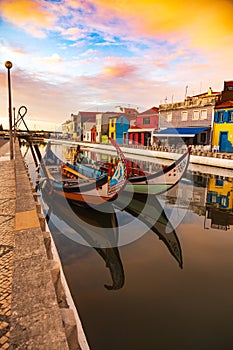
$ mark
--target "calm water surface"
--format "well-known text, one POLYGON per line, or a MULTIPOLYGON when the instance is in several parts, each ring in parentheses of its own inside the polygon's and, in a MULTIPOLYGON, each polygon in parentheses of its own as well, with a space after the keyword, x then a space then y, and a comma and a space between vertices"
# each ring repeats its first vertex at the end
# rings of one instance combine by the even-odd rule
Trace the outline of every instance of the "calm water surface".
MULTIPOLYGON (((133 207, 130 211, 116 209, 115 214, 95 215, 87 209, 79 211, 70 217, 59 203, 54 204, 48 223, 56 244, 71 293, 78 310, 90 348, 94 350, 134 350, 149 349, 168 350, 173 349, 194 350, 233 350, 233 335, 232 331, 233 317, 233 216, 232 212, 233 198, 232 178, 213 174, 211 175, 188 171, 182 185, 178 190, 174 188, 166 197, 162 196, 151 202, 145 215, 139 219, 133 207), (105 227, 110 221, 120 227, 128 224, 128 235, 132 235, 139 226, 145 233, 135 241, 115 248, 93 248, 79 243, 72 239, 77 231, 84 237, 87 232, 85 226, 75 219, 75 215, 83 222, 91 223, 92 227, 99 226, 105 227), (153 205, 156 210, 162 206, 162 213, 157 223, 153 221, 153 205), (166 233, 166 227, 172 227, 170 233, 166 233), (189 202, 184 202, 189 198, 189 202)), ((145 168, 155 169, 158 165, 143 162, 139 164, 145 168)), ((29 152, 26 157, 33 175, 34 169, 29 152)), ((55 150, 62 155, 65 151, 60 146, 55 150)), ((46 201, 52 200, 44 198, 44 210, 48 209, 46 201)), ((116 241, 118 233, 114 232, 116 241)))

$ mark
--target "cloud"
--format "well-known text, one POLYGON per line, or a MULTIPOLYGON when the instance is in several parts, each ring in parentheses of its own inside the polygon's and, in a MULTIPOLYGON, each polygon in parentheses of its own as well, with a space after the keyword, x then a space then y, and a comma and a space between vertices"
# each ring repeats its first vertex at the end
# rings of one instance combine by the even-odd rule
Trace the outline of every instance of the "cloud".
POLYGON ((42 60, 48 63, 52 63, 52 64, 56 63, 60 63, 63 62, 63 59, 56 53, 52 54, 51 56, 42 58, 42 60))
POLYGON ((40 38, 46 37, 46 30, 51 29, 55 22, 56 18, 49 10, 50 9, 45 6, 47 3, 43 1, 31 0, 2 0, 0 6, 0 12, 2 17, 7 21, 19 27, 29 33, 33 36, 40 38))
POLYGON ((135 40, 146 38, 151 38, 161 41, 167 40, 171 43, 185 42, 190 45, 196 48, 207 49, 213 49, 226 42, 230 44, 233 34, 233 23, 231 14, 233 13, 233 2, 229 0, 206 0, 205 2, 198 0, 190 2, 181 0, 146 0, 142 2, 141 0, 113 0, 109 1, 103 0, 81 1, 71 0, 55 2, 51 1, 27 0, 1 0, 0 7, 0 11, 3 18, 9 22, 23 29, 32 35, 42 38, 46 36, 49 31, 56 31, 69 40, 76 41, 83 37, 87 34, 93 32, 99 33, 110 42, 116 36, 126 39, 135 40))
POLYGON ((62 30, 61 31, 61 35, 62 35, 68 39, 73 41, 80 40, 80 39, 85 37, 85 31, 80 29, 81 28, 74 27, 70 27, 70 28, 62 30))
POLYGON ((124 19, 135 35, 143 37, 156 37, 161 40, 170 40, 177 42, 182 39, 188 41, 194 46, 203 48, 210 47, 215 47, 222 42, 222 37, 229 36, 232 38, 233 24, 232 20, 233 4, 231 1, 225 0, 220 1, 216 0, 206 0, 205 2, 198 0, 190 2, 181 0, 173 1, 175 0, 146 0, 142 2, 141 0, 134 0, 130 1, 124 0, 120 1, 116 0, 109 1, 101 0, 93 0, 93 2, 98 9, 99 13, 103 12, 103 14, 108 10, 110 14, 124 19))
POLYGON ((122 78, 131 76, 136 70, 136 69, 137 68, 132 65, 126 64, 120 63, 122 64, 108 65, 103 66, 103 75, 108 77, 115 78, 122 78))

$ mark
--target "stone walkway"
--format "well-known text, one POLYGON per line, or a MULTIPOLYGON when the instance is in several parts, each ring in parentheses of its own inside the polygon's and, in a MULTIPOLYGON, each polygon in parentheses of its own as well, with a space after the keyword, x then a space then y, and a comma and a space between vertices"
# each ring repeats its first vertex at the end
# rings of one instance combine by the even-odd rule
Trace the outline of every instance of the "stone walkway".
POLYGON ((45 231, 45 226, 40 204, 35 201, 33 189, 17 142, 14 147, 15 155, 15 160, 9 160, 9 144, 0 139, 0 167, 1 171, 0 178, 0 349, 43 350, 80 350, 77 331, 77 326, 73 310, 69 307, 61 280, 59 263, 53 257, 50 243, 51 239, 49 233, 45 231), (48 244, 48 252, 46 249, 45 240, 48 244))
MULTIPOLYGON (((5 350, 9 348, 10 325, 11 309, 11 297, 12 283, 13 265, 14 243, 14 234, 15 212, 15 202, 16 198, 15 187, 14 161, 6 160, 2 161, 0 157, 0 167, 1 171, 0 182, 0 348, 5 350)), ((4 156, 5 159, 9 157, 4 155, 8 152, 8 144, 4 144, 0 150, 0 156, 4 156)))

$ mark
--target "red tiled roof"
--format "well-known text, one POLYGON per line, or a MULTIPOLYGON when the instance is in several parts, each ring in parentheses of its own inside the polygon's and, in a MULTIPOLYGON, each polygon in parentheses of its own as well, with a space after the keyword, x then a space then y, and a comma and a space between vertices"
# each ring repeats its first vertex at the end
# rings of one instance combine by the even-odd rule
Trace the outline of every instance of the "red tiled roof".
POLYGON ((92 117, 93 118, 88 118, 88 119, 84 121, 86 122, 95 122, 96 120, 96 119, 92 117))
POLYGON ((215 106, 215 109, 220 109, 229 107, 233 107, 233 101, 231 100, 229 101, 227 101, 222 103, 215 106))
POLYGON ((138 112, 135 108, 130 108, 124 107, 124 111, 122 111, 126 114, 136 114, 137 116, 138 112))
POLYGON ((139 114, 140 116, 143 115, 153 115, 158 113, 159 112, 159 108, 157 107, 153 107, 139 114))

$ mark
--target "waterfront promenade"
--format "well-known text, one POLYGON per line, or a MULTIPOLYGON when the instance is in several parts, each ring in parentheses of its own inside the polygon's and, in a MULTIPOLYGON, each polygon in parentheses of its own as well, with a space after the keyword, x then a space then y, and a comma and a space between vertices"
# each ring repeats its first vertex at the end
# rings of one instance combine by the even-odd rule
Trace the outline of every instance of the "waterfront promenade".
POLYGON ((17 142, 15 144, 15 160, 9 160, 9 144, 0 139, 0 164, 1 168, 0 189, 0 321, 0 349, 40 349, 47 350, 89 349, 75 310, 71 300, 67 286, 64 282, 59 261, 55 259, 54 249, 50 234, 46 229, 45 219, 41 211, 41 206, 37 199, 37 195, 33 190, 33 186, 29 176, 17 142))

